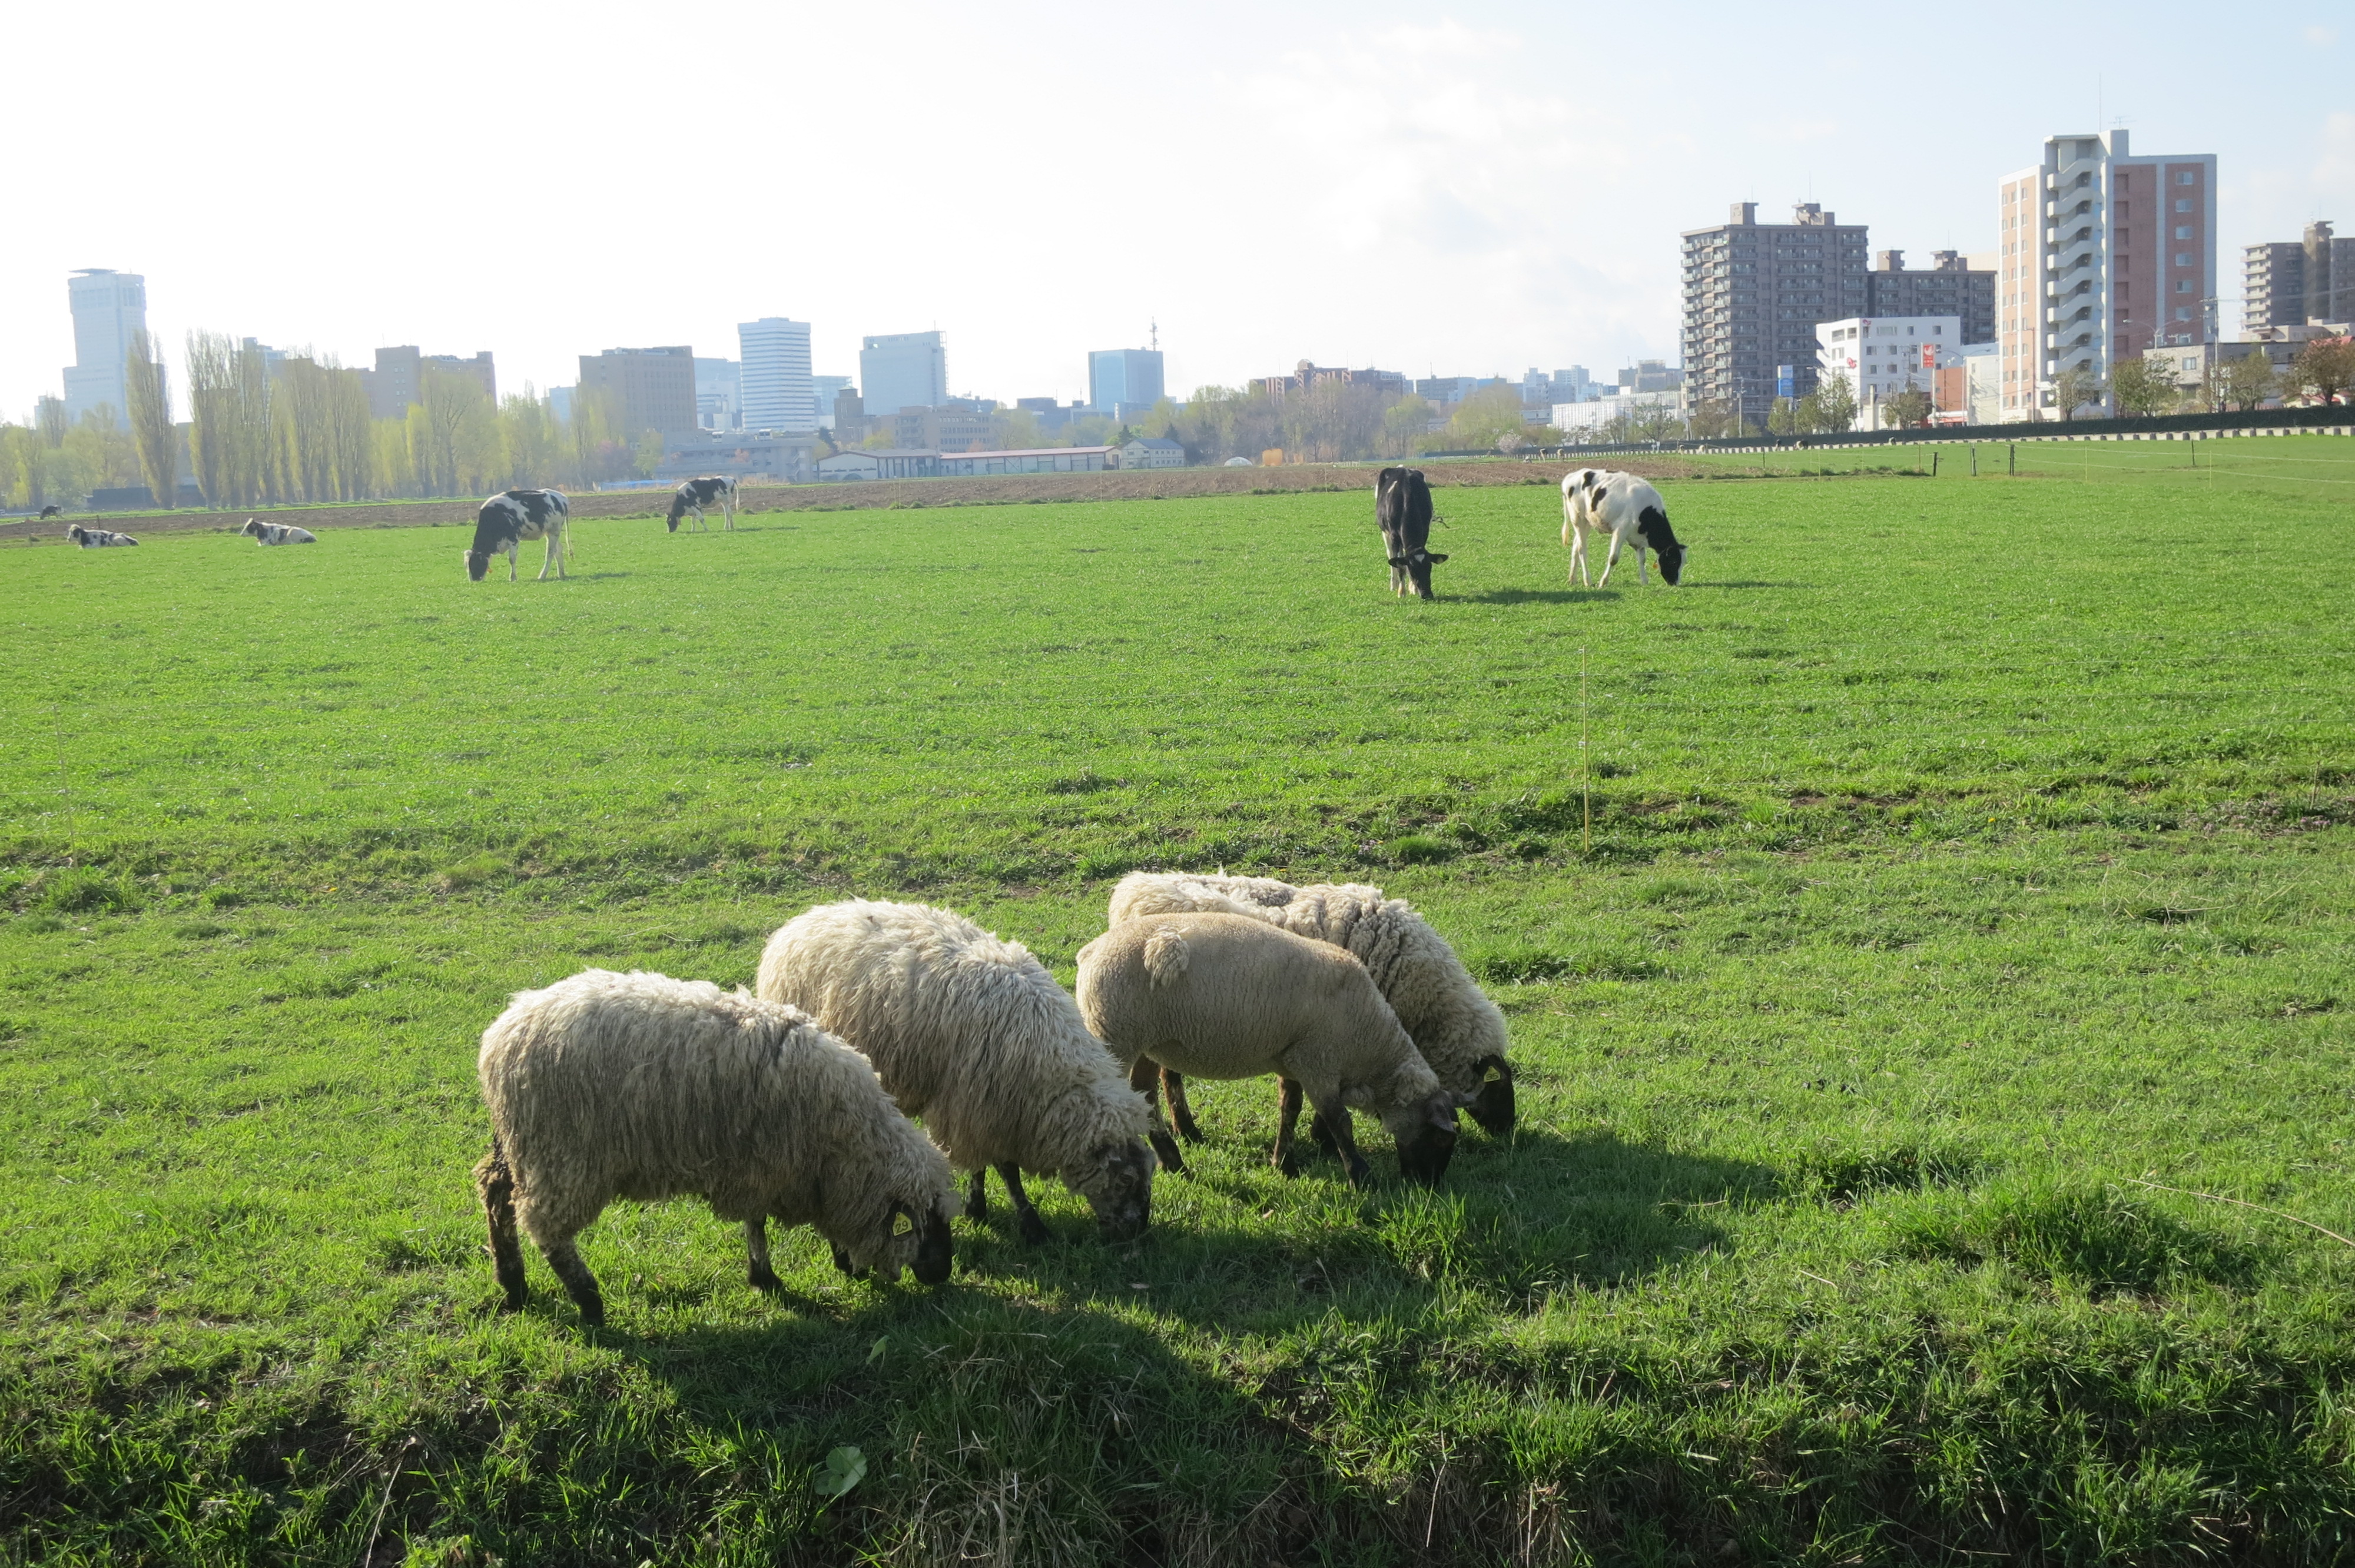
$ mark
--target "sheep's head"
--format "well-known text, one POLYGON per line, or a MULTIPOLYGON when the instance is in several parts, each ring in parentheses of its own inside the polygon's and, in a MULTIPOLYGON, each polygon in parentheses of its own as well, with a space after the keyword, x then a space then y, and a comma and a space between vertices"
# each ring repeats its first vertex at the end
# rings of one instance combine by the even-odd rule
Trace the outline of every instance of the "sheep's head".
POLYGON ((1149 1225, 1152 1179, 1157 1161, 1144 1139, 1132 1137, 1113 1140, 1090 1150, 1084 1158, 1062 1172, 1065 1181, 1088 1202, 1097 1220, 1102 1239, 1107 1243, 1124 1243, 1139 1237, 1149 1225))
POLYGON ((1401 1175, 1426 1185, 1436 1184, 1448 1167, 1458 1136, 1456 1118, 1457 1097, 1442 1088, 1382 1118, 1396 1143, 1401 1175))
POLYGON ((954 1258, 949 1203, 936 1194, 912 1202, 894 1200, 883 1213, 881 1234, 870 1233, 847 1247, 838 1241, 832 1244, 833 1259, 839 1271, 853 1277, 873 1277, 894 1283, 911 1267, 920 1283, 933 1287, 949 1278, 954 1258))

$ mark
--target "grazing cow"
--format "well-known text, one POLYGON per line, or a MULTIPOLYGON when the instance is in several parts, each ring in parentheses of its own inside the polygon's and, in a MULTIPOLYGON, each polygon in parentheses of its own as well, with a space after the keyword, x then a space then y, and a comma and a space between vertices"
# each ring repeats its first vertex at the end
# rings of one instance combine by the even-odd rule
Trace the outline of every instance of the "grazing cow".
POLYGON ((475 536, 464 557, 470 580, 483 581, 492 556, 505 553, 510 562, 510 582, 516 581, 519 543, 545 538, 548 546, 538 580, 544 580, 552 564, 559 578, 565 577, 564 559, 569 551, 569 504, 563 493, 553 490, 513 489, 487 499, 479 509, 475 536))
POLYGON ((677 487, 667 517, 667 531, 677 532, 684 516, 691 512, 699 530, 708 531, 704 512, 705 507, 718 505, 725 511, 727 531, 732 531, 738 495, 738 483, 734 478, 726 476, 707 476, 687 480, 677 487))
POLYGON ((59 516, 61 512, 60 506, 55 504, 49 504, 43 507, 38 515, 39 520, 47 520, 59 516))
POLYGON ((82 549, 136 546, 140 541, 126 534, 104 530, 88 529, 73 524, 67 532, 67 538, 82 549))
POLYGON ((1571 581, 1587 586, 1586 536, 1589 533, 1610 537, 1608 556, 1601 578, 1591 586, 1604 587, 1625 544, 1632 539, 1638 560, 1639 581, 1649 582, 1644 563, 1646 546, 1657 553, 1664 579, 1673 587, 1679 580, 1686 547, 1674 537, 1662 497, 1649 482, 1631 474, 1583 468, 1568 473, 1562 482, 1563 509, 1563 541, 1572 550, 1571 581))
POLYGON ((259 546, 265 546, 316 543, 315 535, 304 529, 292 525, 263 523, 250 516, 240 531, 242 535, 253 537, 259 546))
POLYGON ((1421 470, 1386 466, 1377 478, 1377 519, 1385 541, 1393 594, 1404 595, 1410 588, 1420 599, 1432 599, 1431 567, 1448 559, 1446 555, 1430 553, 1426 547, 1433 517, 1433 505, 1425 476, 1421 470))

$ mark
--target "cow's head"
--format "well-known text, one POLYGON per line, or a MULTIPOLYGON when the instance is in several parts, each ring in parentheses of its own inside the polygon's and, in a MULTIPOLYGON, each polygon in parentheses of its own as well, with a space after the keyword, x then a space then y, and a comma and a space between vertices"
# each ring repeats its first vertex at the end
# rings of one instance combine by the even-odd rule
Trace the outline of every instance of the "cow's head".
POLYGON ((1434 599, 1431 580, 1431 568, 1435 565, 1444 563, 1450 557, 1443 553, 1433 553, 1419 547, 1401 554, 1389 556, 1388 563, 1393 569, 1404 570, 1416 596, 1424 599, 1434 599))
POLYGON ((1672 544, 1657 549, 1657 563, 1663 578, 1672 587, 1678 583, 1686 551, 1682 544, 1672 544))
POLYGON ((485 578, 491 557, 491 553, 480 550, 470 549, 465 552, 464 557, 470 580, 480 581, 485 578))
POLYGON ((687 498, 683 494, 675 494, 666 517, 667 532, 676 533, 688 507, 687 498))

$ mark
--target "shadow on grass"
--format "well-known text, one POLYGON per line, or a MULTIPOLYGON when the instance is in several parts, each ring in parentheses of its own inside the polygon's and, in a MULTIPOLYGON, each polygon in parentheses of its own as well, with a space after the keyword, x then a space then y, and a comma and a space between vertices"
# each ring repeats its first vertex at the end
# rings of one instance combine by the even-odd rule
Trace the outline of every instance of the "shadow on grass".
POLYGON ((1615 600, 1622 597, 1620 591, 1601 588, 1552 590, 1505 588, 1464 595, 1440 595, 1444 598, 1458 598, 1464 602, 1503 605, 1531 603, 1561 604, 1615 600))
POLYGON ((1678 586, 1684 588, 1694 589, 1704 588, 1728 590, 1763 589, 1774 588, 1795 589, 1813 587, 1808 583, 1742 579, 1718 581, 1687 581, 1678 586))

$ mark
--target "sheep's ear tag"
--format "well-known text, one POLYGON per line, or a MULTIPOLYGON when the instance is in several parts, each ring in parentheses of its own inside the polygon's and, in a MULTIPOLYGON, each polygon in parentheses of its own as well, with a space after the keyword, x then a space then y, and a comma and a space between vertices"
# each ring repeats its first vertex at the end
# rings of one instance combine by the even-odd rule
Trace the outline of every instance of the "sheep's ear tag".
POLYGON ((891 1206, 890 1234, 894 1239, 913 1234, 916 1229, 915 1220, 911 1211, 904 1204, 896 1202, 891 1206))

